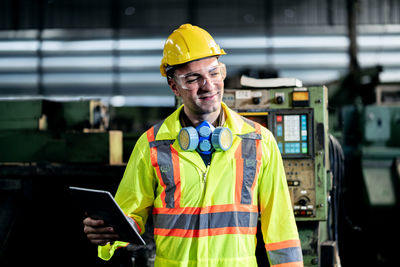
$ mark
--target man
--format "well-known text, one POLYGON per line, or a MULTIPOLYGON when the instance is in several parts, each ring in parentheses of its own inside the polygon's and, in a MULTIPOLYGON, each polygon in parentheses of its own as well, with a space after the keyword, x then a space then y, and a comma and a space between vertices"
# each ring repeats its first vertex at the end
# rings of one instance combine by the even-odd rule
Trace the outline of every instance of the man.
MULTIPOLYGON (((224 86, 225 66, 217 60, 225 53, 205 30, 185 23, 170 35, 165 44, 162 62, 160 69, 162 75, 167 77, 168 83, 175 95, 182 98, 183 105, 163 121, 153 127, 140 137, 133 151, 115 198, 126 214, 137 223, 138 230, 142 233, 151 209, 154 217, 154 237, 156 244, 155 266, 257 266, 255 255, 257 222, 260 217, 264 241, 271 266, 303 266, 300 243, 292 209, 281 157, 273 136, 267 129, 254 122, 247 120, 228 108, 222 101, 224 86), (210 129, 212 145, 204 135, 203 127, 210 129), (218 128, 220 135, 214 138, 218 128), (204 149, 203 144, 209 145, 204 149)), ((117 248, 128 244, 119 241, 113 229, 104 225, 103 221, 85 218, 85 232, 92 243, 99 245, 99 257, 108 260, 117 248)))

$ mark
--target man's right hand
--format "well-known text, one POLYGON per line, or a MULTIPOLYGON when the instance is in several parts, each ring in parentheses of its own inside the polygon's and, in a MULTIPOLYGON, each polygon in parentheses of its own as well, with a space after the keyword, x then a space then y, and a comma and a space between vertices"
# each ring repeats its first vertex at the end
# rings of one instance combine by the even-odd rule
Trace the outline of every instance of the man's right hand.
POLYGON ((104 225, 104 221, 102 220, 98 220, 88 217, 83 220, 84 227, 84 231, 91 243, 95 244, 96 245, 105 245, 108 243, 112 243, 118 239, 118 235, 117 235, 112 227, 106 226, 104 225))

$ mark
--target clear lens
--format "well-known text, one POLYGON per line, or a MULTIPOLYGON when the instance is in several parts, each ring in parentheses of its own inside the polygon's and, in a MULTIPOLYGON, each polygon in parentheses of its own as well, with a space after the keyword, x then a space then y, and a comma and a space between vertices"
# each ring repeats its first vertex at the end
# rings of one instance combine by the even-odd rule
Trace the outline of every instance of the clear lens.
POLYGON ((174 79, 183 89, 192 90, 197 89, 203 86, 208 82, 213 84, 220 83, 225 79, 226 75, 226 68, 224 63, 218 62, 218 64, 205 67, 205 68, 184 74, 174 75, 174 79))

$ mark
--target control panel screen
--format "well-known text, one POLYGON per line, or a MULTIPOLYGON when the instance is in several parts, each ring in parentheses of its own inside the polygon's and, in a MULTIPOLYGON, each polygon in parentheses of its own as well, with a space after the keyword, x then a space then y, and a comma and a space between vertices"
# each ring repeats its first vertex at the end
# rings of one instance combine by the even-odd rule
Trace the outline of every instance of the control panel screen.
POLYGON ((310 129, 310 125, 309 113, 299 114, 294 114, 276 113, 274 122, 275 128, 275 137, 282 156, 306 156, 311 155, 310 129))

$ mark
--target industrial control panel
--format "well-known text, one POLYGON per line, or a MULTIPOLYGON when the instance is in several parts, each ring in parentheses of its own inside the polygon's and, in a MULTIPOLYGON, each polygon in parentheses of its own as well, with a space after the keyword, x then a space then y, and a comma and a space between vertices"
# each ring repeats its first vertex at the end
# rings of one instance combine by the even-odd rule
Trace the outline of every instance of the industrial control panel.
MULTIPOLYGON (((270 87, 266 86, 242 89, 224 89, 223 102, 229 107, 248 119, 255 121, 267 128, 274 135, 283 160, 289 190, 302 248, 304 266, 308 267, 321 265, 324 259, 338 259, 337 252, 332 253, 332 243, 330 238, 332 231, 332 206, 328 201, 332 188, 332 174, 330 168, 329 154, 330 140, 328 118, 328 92, 326 86, 301 87, 297 83, 290 86, 270 87), (321 253, 328 250, 328 253, 321 253), (323 254, 328 256, 322 257, 323 254)), ((265 264, 268 260, 264 250, 260 249, 256 254, 260 266, 265 264)), ((262 237, 258 237, 258 243, 262 248, 263 244, 262 237)), ((178 106, 183 102, 177 97, 178 106)), ((241 80, 242 86, 246 86, 241 80)), ((280 79, 271 79, 276 81, 280 79)))
POLYGON ((329 164, 328 151, 328 138, 327 88, 323 86, 317 87, 292 87, 261 89, 225 89, 223 101, 231 108, 243 116, 259 123, 267 128, 273 133, 282 156, 294 212, 297 221, 320 221, 327 220, 327 194, 329 182, 327 172, 329 164))

